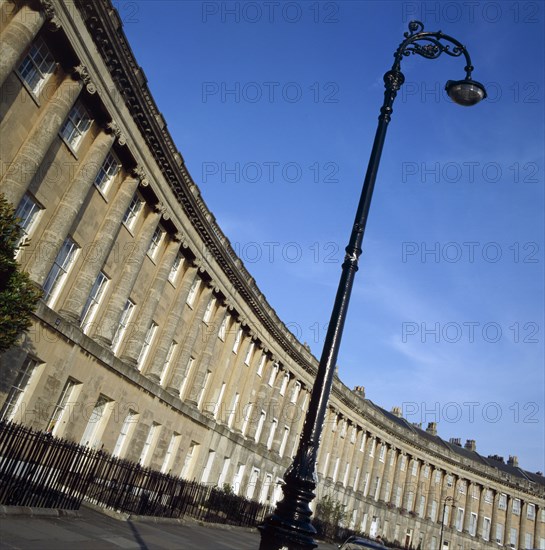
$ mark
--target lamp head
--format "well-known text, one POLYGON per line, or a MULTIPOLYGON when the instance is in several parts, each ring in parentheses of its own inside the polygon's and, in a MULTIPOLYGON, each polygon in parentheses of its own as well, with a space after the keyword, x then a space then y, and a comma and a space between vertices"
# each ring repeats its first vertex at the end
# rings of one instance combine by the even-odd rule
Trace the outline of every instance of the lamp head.
POLYGON ((474 81, 469 78, 465 78, 467 79, 456 81, 449 80, 446 84, 445 89, 450 98, 456 103, 463 106, 473 106, 488 96, 484 87, 481 83, 474 81))

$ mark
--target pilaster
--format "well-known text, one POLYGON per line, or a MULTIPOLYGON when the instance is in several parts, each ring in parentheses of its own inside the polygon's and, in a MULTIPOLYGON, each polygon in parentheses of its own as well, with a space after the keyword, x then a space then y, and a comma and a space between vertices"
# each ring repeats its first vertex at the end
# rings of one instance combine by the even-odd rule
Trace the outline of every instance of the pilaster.
POLYGON ((124 259, 124 263, 122 271, 115 288, 111 296, 106 310, 101 319, 100 326, 95 336, 97 340, 108 346, 111 346, 115 334, 119 326, 119 323, 123 310, 125 304, 129 298, 141 268, 146 253, 149 247, 150 242, 160 217, 159 213, 154 211, 150 211, 144 221, 141 229, 138 235, 135 239, 134 246, 128 257, 124 259))
MULTIPOLYGON (((186 306, 186 301, 198 268, 193 265, 188 265, 179 284, 179 289, 174 302, 170 310, 160 333, 158 342, 151 365, 145 374, 151 379, 158 383, 161 379, 163 375, 163 369, 170 346, 180 328, 180 321, 183 311, 186 306)), ((179 395, 180 387, 176 388, 172 387, 170 392, 174 395, 179 395)), ((169 385, 167 379, 165 384, 169 385)))
POLYGON ((21 57, 41 28, 46 20, 45 14, 41 11, 35 11, 27 5, 23 4, 0 34, 0 50, 2 54, 0 57, 0 88, 8 76, 14 69, 21 57))
POLYGON ((132 175, 128 175, 123 181, 114 197, 95 238, 84 259, 75 281, 61 309, 61 313, 74 322, 78 321, 89 294, 98 275, 111 251, 120 229, 123 216, 128 207, 140 180, 132 175))
POLYGON ((131 332, 131 336, 128 341, 123 352, 122 359, 136 367, 137 361, 143 345, 146 332, 153 319, 157 306, 162 295, 173 263, 180 246, 179 240, 173 238, 169 240, 150 288, 149 289, 145 302, 139 310, 138 316, 135 322, 137 329, 131 332))
POLYGON ((114 141, 115 137, 111 134, 101 131, 95 139, 82 161, 74 178, 69 184, 40 240, 47 243, 49 254, 45 255, 49 261, 45 262, 42 255, 32 255, 36 259, 27 266, 31 278, 40 285, 44 282, 53 261, 61 247, 80 211, 98 172, 114 141))
POLYGON ((48 150, 55 139, 59 139, 57 135, 61 127, 74 104, 83 86, 82 80, 75 80, 68 74, 57 89, 49 102, 43 107, 43 111, 33 130, 29 135, 12 162, 12 169, 6 171, 1 182, 5 198, 15 206, 19 204, 33 178, 41 164, 48 150))

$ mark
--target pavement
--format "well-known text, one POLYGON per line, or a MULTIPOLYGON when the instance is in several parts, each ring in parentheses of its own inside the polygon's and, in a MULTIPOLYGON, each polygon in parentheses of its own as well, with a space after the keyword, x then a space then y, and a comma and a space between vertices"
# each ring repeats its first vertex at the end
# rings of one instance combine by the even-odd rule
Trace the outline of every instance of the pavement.
MULTIPOLYGON (((78 512, 69 512, 56 510, 42 510, 13 507, 0 507, 0 550, 82 550, 123 549, 214 550, 258 550, 260 538, 258 529, 204 523, 185 518, 181 520, 163 518, 137 517, 101 510, 96 507, 83 506, 78 512)), ((337 548, 334 544, 319 544, 319 550, 333 550, 337 548)))

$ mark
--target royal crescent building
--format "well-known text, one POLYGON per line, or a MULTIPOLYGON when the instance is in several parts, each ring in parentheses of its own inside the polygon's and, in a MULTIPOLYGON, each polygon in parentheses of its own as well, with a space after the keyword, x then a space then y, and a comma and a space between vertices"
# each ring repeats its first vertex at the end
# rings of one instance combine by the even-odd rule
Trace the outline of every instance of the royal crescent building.
MULTIPOLYGON (((22 342, 0 357, 0 402, 2 419, 15 421, 176 476, 221 486, 228 483, 237 494, 271 505, 281 496, 280 481, 295 452, 317 367, 315 356, 291 334, 264 297, 205 204, 174 143, 125 36, 120 17, 109 0, 43 0, 15 2, 0 0, 1 40, 0 72, 1 192, 15 208, 24 232, 16 259, 44 293, 22 342)), ((474 441, 442 440, 434 422, 423 428, 405 420, 398 409, 388 412, 367 399, 361 386, 352 391, 335 379, 318 458, 318 500, 328 493, 345 506, 345 526, 425 550, 438 550, 442 525, 445 550, 545 548, 545 477, 519 468, 517 457, 480 456, 474 441)))

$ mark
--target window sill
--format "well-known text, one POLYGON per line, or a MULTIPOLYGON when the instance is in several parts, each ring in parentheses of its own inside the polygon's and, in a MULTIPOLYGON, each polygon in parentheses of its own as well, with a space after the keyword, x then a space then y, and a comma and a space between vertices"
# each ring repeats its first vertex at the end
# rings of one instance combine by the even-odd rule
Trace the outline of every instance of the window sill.
POLYGON ((79 160, 76 150, 73 147, 59 132, 58 135, 61 140, 65 145, 73 157, 77 160, 79 160))
MULTIPOLYGON (((16 69, 14 72, 21 83, 23 87, 28 93, 30 97, 39 109, 41 104, 37 94, 30 86, 27 82, 20 74, 16 69)), ((40 85, 37 92, 39 93, 40 89, 43 89, 45 82, 41 82, 41 87, 40 85)))

